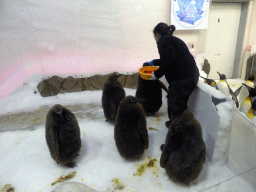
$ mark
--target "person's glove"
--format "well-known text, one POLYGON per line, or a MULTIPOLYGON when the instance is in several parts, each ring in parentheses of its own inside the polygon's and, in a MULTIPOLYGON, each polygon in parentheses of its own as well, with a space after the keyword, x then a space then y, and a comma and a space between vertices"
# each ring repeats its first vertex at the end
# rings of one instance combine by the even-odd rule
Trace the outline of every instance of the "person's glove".
POLYGON ((150 66, 153 66, 153 60, 152 60, 148 62, 150 66))
POLYGON ((150 65, 148 64, 150 63, 146 62, 144 64, 143 62, 143 67, 148 66, 150 65))
POLYGON ((150 80, 156 80, 157 79, 154 74, 154 72, 153 70, 150 80))

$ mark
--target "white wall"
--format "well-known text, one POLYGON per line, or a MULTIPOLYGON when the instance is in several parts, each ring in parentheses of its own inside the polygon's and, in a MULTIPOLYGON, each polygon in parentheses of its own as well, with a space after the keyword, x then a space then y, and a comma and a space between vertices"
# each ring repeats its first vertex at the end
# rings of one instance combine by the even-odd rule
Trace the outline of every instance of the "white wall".
POLYGON ((249 34, 249 45, 255 45, 256 43, 256 1, 254 0, 255 1, 251 2, 251 11, 252 9, 251 17, 252 21, 251 19, 251 24, 249 30, 250 31, 249 34))
MULTIPOLYGON (((159 57, 152 31, 155 25, 160 22, 165 22, 170 24, 170 1, 162 0, 110 0, 106 1, 84 0, 71 1, 69 0, 57 0, 53 1, 49 0, 2 0, 0 3, 0 40, 1 45, 0 52, 0 98, 4 97, 16 89, 25 82, 36 81, 40 81, 44 77, 55 75, 59 75, 63 77, 76 74, 78 76, 89 76, 95 74, 105 74, 113 71, 126 72, 136 72, 143 62, 159 57)), ((176 31, 175 35, 184 40, 186 44, 194 43, 196 52, 203 52, 205 47, 205 30, 191 30, 187 31, 176 31)), ((252 39, 256 37, 255 33, 256 29, 255 24, 251 27, 255 31, 250 33, 246 32, 252 39)), ((252 15, 256 18, 255 9, 252 15)), ((245 44, 250 43, 246 41, 245 44)))
POLYGON ((101 1, 89 0, 80 0, 76 1, 62 0, 50 1, 52 0, 2 0, 0 3, 0 20, 1 26, 0 37, 1 41, 0 62, 0 83, 1 93, 0 98, 6 96, 25 82, 30 81, 38 81, 45 77, 53 75, 67 76, 76 74, 86 76, 98 73, 102 74, 114 71, 121 71, 136 72, 143 62, 159 57, 152 31, 155 25, 160 22, 168 22, 169 14, 169 3, 164 0, 157 1, 153 0, 144 1, 118 0, 101 1))

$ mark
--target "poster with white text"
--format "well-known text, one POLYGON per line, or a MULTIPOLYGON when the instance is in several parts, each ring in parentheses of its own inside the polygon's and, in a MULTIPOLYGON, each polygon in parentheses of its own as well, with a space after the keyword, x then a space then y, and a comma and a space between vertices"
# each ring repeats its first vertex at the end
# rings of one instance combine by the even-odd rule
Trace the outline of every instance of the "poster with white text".
POLYGON ((207 29, 208 27, 209 10, 210 0, 172 0, 171 9, 171 24, 176 26, 176 30, 182 30, 201 29, 207 29))

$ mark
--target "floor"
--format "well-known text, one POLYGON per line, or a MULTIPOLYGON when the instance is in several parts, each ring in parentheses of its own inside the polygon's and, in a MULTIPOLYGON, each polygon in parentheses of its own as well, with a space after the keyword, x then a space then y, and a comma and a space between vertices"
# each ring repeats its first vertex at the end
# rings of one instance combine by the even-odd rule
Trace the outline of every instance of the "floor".
MULTIPOLYGON (((210 166, 207 175, 204 177, 207 178, 204 182, 200 183, 194 188, 192 186, 193 191, 202 192, 219 192, 234 191, 249 192, 253 190, 248 188, 248 184, 241 176, 243 175, 236 175, 228 170, 227 166, 213 167, 210 166), (224 174, 218 177, 220 171, 224 174), (223 173, 223 169, 226 169, 227 171, 223 173), (233 184, 236 183, 236 185, 233 184), (239 188, 236 187, 239 186, 239 188)), ((33 130, 40 126, 44 125, 45 121, 45 115, 51 107, 46 105, 40 107, 36 110, 31 112, 27 112, 11 113, 0 116, 0 132, 19 130, 27 130, 25 129, 33 130)), ((94 120, 105 118, 100 115, 100 116, 93 112, 101 107, 100 103, 91 103, 89 104, 84 104, 66 105, 76 116, 79 121, 79 119, 88 118, 94 120)), ((166 100, 164 98, 163 105, 156 117, 149 117, 149 124, 152 123, 157 124, 165 122, 165 117, 161 117, 167 110, 166 104, 166 100)), ((233 90, 236 90, 241 84, 242 80, 228 80, 230 85, 233 90)), ((249 172, 253 170, 248 170, 249 172)))

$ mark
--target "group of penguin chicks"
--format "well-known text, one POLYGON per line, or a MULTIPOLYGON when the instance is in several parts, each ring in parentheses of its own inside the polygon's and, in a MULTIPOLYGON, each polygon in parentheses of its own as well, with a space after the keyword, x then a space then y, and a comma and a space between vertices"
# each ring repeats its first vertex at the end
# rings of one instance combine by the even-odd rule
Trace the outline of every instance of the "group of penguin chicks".
MULTIPOLYGON (((104 85, 102 97, 102 106, 106 120, 114 125, 114 137, 117 149, 120 155, 127 160, 135 160, 140 158, 149 147, 149 141, 146 117, 148 115, 152 115, 159 110, 162 104, 162 89, 168 91, 161 81, 157 80, 143 80, 139 75, 137 88, 135 97, 130 95, 126 96, 125 92, 121 84, 116 80, 122 75, 114 72, 109 77, 104 85)), ((162 151, 160 162, 160 166, 165 169, 167 174, 173 181, 188 184, 196 179, 201 172, 206 156, 206 148, 202 136, 202 129, 200 123, 196 120, 191 112, 187 110, 183 112, 182 116, 174 120, 170 125, 162 151)), ((46 118, 46 141, 52 157, 58 164, 63 164, 72 167, 76 166, 74 160, 77 156, 81 147, 80 130, 77 120, 73 113, 70 110, 58 104, 52 107, 49 111, 46 118)))
POLYGON ((219 74, 220 78, 220 80, 216 83, 214 80, 205 78, 201 76, 205 81, 205 83, 206 83, 211 86, 217 88, 215 89, 219 90, 225 95, 229 97, 231 96, 234 101, 235 101, 237 109, 239 107, 239 103, 237 97, 239 95, 242 88, 244 86, 246 87, 249 93, 247 97, 243 100, 242 105, 241 105, 239 110, 245 114, 246 114, 249 119, 251 120, 255 117, 256 113, 256 94, 255 77, 251 75, 245 83, 241 83, 243 84, 234 92, 233 92, 228 83, 226 78, 225 74, 220 74, 222 73, 216 72, 219 74))

